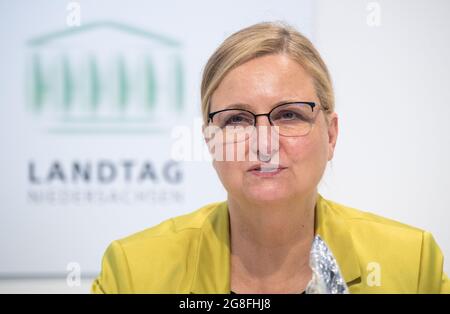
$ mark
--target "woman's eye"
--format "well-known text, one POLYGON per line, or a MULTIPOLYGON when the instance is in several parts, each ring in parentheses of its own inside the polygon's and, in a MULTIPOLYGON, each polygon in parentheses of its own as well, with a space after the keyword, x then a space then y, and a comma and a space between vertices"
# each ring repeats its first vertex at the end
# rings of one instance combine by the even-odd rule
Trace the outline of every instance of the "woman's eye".
POLYGON ((230 117, 226 122, 226 125, 235 124, 248 124, 249 122, 247 118, 238 115, 230 117))
POLYGON ((296 118, 296 114, 292 112, 287 112, 283 114, 282 117, 282 118, 286 119, 290 119, 288 120, 296 118))
POLYGON ((287 111, 279 114, 279 119, 284 120, 298 120, 298 119, 302 120, 303 118, 302 116, 295 112, 291 111, 287 111))

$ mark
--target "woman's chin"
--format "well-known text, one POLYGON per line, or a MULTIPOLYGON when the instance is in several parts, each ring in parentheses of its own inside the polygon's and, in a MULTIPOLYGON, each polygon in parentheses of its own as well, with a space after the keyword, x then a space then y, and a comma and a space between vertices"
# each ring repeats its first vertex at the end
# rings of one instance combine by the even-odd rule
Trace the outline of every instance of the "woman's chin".
POLYGON ((255 202, 273 202, 282 200, 289 197, 288 190, 280 187, 274 186, 267 186, 263 187, 249 187, 243 191, 249 200, 253 200, 255 202))

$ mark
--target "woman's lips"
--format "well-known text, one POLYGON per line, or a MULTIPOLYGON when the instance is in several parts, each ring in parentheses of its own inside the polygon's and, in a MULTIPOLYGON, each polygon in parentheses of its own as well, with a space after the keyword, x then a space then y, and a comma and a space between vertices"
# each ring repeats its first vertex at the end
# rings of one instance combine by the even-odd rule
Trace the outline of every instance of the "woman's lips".
POLYGON ((272 177, 277 175, 285 169, 287 168, 285 167, 280 167, 259 167, 255 169, 252 169, 247 172, 249 172, 254 175, 260 177, 272 177))

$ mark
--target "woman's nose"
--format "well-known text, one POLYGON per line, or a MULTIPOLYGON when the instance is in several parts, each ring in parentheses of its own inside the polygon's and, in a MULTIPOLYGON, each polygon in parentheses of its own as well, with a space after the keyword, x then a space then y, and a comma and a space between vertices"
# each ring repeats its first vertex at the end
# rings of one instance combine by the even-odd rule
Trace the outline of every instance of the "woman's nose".
POLYGON ((252 139, 251 148, 253 154, 257 155, 258 160, 265 162, 269 161, 273 159, 274 154, 278 153, 279 149, 279 136, 276 127, 272 126, 267 116, 258 116, 257 119, 255 136, 252 139))

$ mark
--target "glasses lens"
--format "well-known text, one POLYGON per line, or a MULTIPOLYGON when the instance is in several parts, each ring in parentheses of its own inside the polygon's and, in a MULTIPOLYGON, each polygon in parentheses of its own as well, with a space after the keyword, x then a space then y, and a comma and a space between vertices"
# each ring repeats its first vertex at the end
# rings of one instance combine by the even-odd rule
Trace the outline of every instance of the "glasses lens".
POLYGON ((221 128, 241 126, 240 127, 254 126, 254 116, 250 113, 243 110, 237 110, 228 110, 220 112, 214 115, 213 120, 213 124, 221 128))
POLYGON ((280 135, 287 136, 303 136, 308 134, 311 129, 315 116, 316 111, 313 111, 313 109, 310 105, 301 103, 293 103, 284 105, 278 107, 272 112, 270 117, 273 125, 278 126, 280 135))
POLYGON ((243 141, 249 138, 253 131, 254 127, 254 116, 250 113, 243 110, 234 109, 220 112, 214 115, 212 123, 213 125, 218 127, 221 130, 222 134, 221 133, 222 142, 228 143, 239 142, 243 141))

